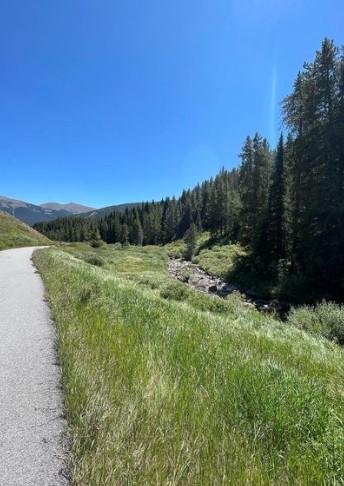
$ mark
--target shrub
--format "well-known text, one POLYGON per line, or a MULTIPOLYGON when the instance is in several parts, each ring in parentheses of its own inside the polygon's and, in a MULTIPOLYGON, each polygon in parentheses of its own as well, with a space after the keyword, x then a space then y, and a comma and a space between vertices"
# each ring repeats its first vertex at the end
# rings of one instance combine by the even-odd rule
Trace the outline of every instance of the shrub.
POLYGON ((92 255, 85 258, 85 262, 95 266, 102 267, 105 263, 104 259, 96 255, 92 255))
POLYGON ((175 283, 170 283, 172 284, 168 284, 165 288, 161 290, 160 294, 162 298, 171 300, 182 301, 187 300, 189 292, 188 291, 187 287, 181 284, 175 283))
POLYGON ((187 231, 184 237, 184 241, 186 245, 186 250, 185 248, 184 256, 187 260, 191 260, 195 253, 197 244, 197 228, 196 226, 193 222, 190 227, 187 231))
POLYGON ((90 246, 93 248, 99 248, 103 246, 104 245, 104 241, 96 239, 95 239, 90 242, 90 246))
POLYGON ((288 323, 305 330, 314 334, 321 335, 340 344, 344 344, 344 306, 329 302, 324 301, 316 306, 305 306, 298 308, 292 310, 288 317, 288 323))

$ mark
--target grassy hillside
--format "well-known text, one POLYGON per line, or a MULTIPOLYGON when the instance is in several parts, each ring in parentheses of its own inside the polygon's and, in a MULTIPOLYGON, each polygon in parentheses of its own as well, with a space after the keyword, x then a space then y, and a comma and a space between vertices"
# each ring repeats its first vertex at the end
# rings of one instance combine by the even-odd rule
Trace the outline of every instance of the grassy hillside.
POLYGON ((24 223, 1 211, 0 212, 0 250, 10 248, 41 245, 46 245, 52 243, 47 238, 31 228, 24 223))
POLYGON ((84 244, 66 248, 72 255, 62 251, 48 250, 36 253, 35 261, 43 276, 59 332, 59 350, 66 396, 67 417, 72 439, 72 472, 75 484, 205 484, 306 484, 342 484, 344 477, 344 412, 343 391, 344 365, 342 348, 322 338, 318 338, 247 308, 236 294, 226 301, 196 292, 171 279, 165 270, 167 250, 155 247, 119 249, 115 245, 93 250, 84 244))

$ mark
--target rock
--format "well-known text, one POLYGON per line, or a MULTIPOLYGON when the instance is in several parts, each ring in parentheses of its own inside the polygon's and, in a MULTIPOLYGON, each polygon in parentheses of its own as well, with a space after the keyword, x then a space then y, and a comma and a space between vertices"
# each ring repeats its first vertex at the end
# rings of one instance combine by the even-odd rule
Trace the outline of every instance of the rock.
POLYGON ((254 309, 255 307, 255 305, 251 302, 245 301, 247 302, 243 302, 243 305, 250 308, 254 309))
POLYGON ((272 311, 271 307, 267 304, 264 304, 264 305, 260 307, 260 310, 263 312, 270 312, 272 311))
POLYGON ((235 292, 233 291, 237 291, 240 289, 236 286, 231 284, 225 284, 222 288, 223 292, 230 293, 235 292))
MULTIPOLYGON (((187 284, 197 290, 202 292, 215 294, 222 298, 226 298, 235 291, 241 291, 240 287, 225 282, 219 278, 209 274, 204 271, 196 265, 191 262, 181 259, 171 259, 168 265, 168 270, 171 275, 177 279, 187 284)), ((290 307, 288 304, 274 300, 270 301, 261 299, 254 291, 250 290, 245 292, 244 298, 245 300, 244 304, 248 307, 255 308, 263 312, 275 312, 279 314, 281 318, 285 317, 290 307)))

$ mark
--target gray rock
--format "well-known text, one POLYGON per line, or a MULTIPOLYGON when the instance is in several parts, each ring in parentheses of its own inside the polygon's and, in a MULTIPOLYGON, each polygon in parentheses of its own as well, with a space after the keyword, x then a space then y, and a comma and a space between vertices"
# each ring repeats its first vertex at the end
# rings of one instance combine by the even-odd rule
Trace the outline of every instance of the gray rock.
MULTIPOLYGON (((177 259, 171 259, 168 265, 168 270, 171 275, 177 279, 187 284, 198 291, 214 294, 222 298, 226 298, 235 291, 240 291, 241 289, 237 286, 226 282, 217 277, 210 275, 193 263, 185 260, 175 258, 177 259)), ((244 299, 246 300, 245 305, 263 312, 276 312, 283 318, 290 307, 287 304, 279 302, 275 300, 270 301, 261 299, 254 291, 250 290, 245 292, 244 299)))

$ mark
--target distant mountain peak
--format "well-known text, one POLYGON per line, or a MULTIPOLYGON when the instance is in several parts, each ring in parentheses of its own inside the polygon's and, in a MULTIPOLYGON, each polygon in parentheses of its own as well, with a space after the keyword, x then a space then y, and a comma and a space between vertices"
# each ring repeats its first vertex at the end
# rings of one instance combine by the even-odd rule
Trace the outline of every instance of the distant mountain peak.
POLYGON ((77 203, 72 202, 67 204, 49 203, 41 205, 37 205, 27 202, 5 196, 0 196, 0 210, 1 210, 9 214, 30 225, 33 225, 38 222, 51 221, 59 217, 63 217, 88 213, 94 209, 77 203))
POLYGON ((98 209, 95 209, 78 203, 72 202, 64 204, 53 202, 49 202, 38 205, 4 196, 0 196, 0 211, 3 211, 15 217, 29 225, 33 225, 39 222, 45 222, 52 221, 61 217, 78 216, 84 218, 103 218, 114 211, 123 212, 128 208, 139 206, 140 203, 121 204, 98 209))
POLYGON ((73 202, 65 203, 48 202, 40 205, 40 207, 41 207, 58 211, 64 210, 69 212, 73 214, 80 214, 90 212, 94 210, 94 208, 90 207, 77 203, 73 202))

